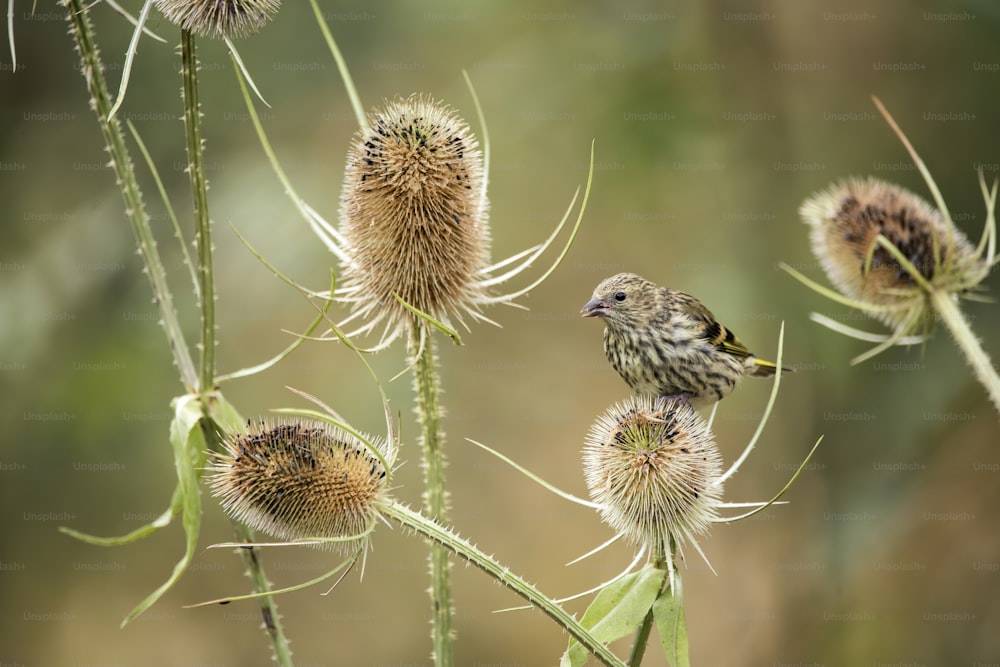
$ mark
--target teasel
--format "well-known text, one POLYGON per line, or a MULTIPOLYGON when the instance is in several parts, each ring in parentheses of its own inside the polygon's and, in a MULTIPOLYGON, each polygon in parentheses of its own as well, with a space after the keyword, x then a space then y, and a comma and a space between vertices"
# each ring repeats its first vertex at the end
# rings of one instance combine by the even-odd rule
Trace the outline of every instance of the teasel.
MULTIPOLYGON (((818 446, 819 439, 786 485, 772 499, 762 502, 725 502, 722 498, 724 486, 748 458, 759 439, 773 407, 780 382, 783 334, 779 337, 778 366, 771 394, 756 430, 740 456, 723 473, 722 458, 711 427, 712 419, 704 420, 684 398, 637 395, 612 406, 595 419, 584 440, 583 469, 591 499, 590 503, 553 489, 563 497, 594 508, 615 535, 587 556, 623 539, 638 549, 635 558, 622 573, 597 587, 562 600, 598 593, 583 617, 595 626, 614 623, 617 630, 601 637, 611 642, 632 632, 636 634, 628 664, 639 664, 654 622, 658 628, 670 664, 689 664, 679 563, 692 547, 714 571, 698 540, 716 523, 730 523, 750 517, 777 503, 802 472, 818 446), (722 510, 738 509, 736 515, 724 516, 722 510), (640 570, 633 569, 645 559, 640 570)), ((571 642, 564 659, 579 660, 580 649, 571 642)))
MULTIPOLYGON (((489 222, 487 147, 484 152, 465 120, 451 108, 422 94, 390 101, 369 113, 366 126, 358 132, 349 151, 341 199, 339 230, 314 218, 313 228, 342 263, 342 283, 335 296, 352 307, 352 315, 342 323, 362 322, 349 336, 382 330, 374 349, 384 348, 408 331, 418 330, 423 342, 429 321, 436 320, 452 330, 457 323, 468 329, 467 320, 494 322, 483 313, 484 306, 513 301, 538 286, 555 269, 555 264, 530 286, 505 294, 494 294, 491 290, 524 272, 550 247, 569 217, 569 209, 547 240, 497 263, 490 263, 491 236, 489 222)), ((556 266, 572 241, 575 228, 556 266)))
POLYGON ((801 217, 810 228, 811 249, 839 293, 821 286, 789 266, 783 268, 810 287, 836 301, 858 309, 892 328, 886 336, 859 331, 817 313, 812 318, 833 330, 879 344, 852 360, 856 365, 894 345, 924 342, 939 318, 951 332, 999 411, 1000 407, 1000 379, 958 305, 960 299, 984 301, 982 284, 997 262, 995 208, 998 184, 988 187, 981 171, 978 177, 986 208, 986 219, 980 243, 975 247, 954 223, 941 194, 924 163, 879 100, 874 102, 909 152, 933 196, 936 207, 903 187, 870 177, 844 180, 807 199, 800 208, 801 217))
POLYGON ((262 420, 248 423, 245 429, 227 434, 224 439, 224 453, 215 456, 208 472, 209 485, 228 515, 255 530, 285 541, 310 540, 320 546, 351 550, 364 546, 382 505, 386 502, 387 466, 391 466, 391 452, 381 440, 356 435, 324 422, 302 419, 270 421, 262 420))
POLYGON ((784 329, 783 323, 779 335, 775 376, 770 395, 754 434, 739 457, 723 473, 722 458, 711 426, 718 404, 706 420, 683 397, 656 397, 649 395, 634 395, 610 407, 594 420, 584 439, 583 454, 584 473, 592 503, 575 499, 566 494, 559 494, 597 509, 605 522, 615 530, 616 539, 624 538, 639 547, 640 551, 671 562, 674 550, 691 544, 704 558, 696 539, 706 533, 711 524, 737 521, 762 511, 779 500, 795 480, 819 445, 819 440, 786 486, 768 502, 732 503, 722 501, 723 486, 741 467, 756 446, 771 414, 781 382, 784 329), (754 507, 743 515, 719 517, 719 509, 754 507))
POLYGON ((990 262, 982 258, 963 233, 930 204, 915 194, 899 186, 870 177, 840 182, 806 200, 799 211, 809 227, 812 249, 830 279, 844 295, 855 302, 858 307, 892 328, 897 337, 925 334, 933 328, 935 313, 930 297, 934 291, 943 292, 957 298, 976 290, 989 271, 990 262))
POLYGON ((603 521, 633 544, 648 547, 654 552, 668 554, 673 551, 672 545, 696 544, 696 538, 706 533, 711 522, 717 518, 723 489, 721 483, 722 459, 713 434, 708 425, 686 401, 646 396, 637 396, 611 407, 595 421, 584 440, 584 473, 591 498, 597 505, 603 521))
MULTIPOLYGON (((294 202, 324 244, 341 262, 336 289, 316 296, 347 303, 353 312, 330 328, 341 342, 381 331, 376 342, 363 351, 383 350, 404 335, 413 373, 425 485, 423 509, 429 518, 447 525, 448 496, 444 482, 445 459, 440 388, 433 330, 441 331, 460 344, 455 322, 468 328, 467 320, 491 322, 482 309, 497 302, 510 304, 545 281, 567 253, 582 220, 593 172, 593 148, 584 198, 567 242, 553 264, 528 286, 502 295, 491 290, 527 270, 553 243, 564 227, 576 202, 576 194, 556 228, 544 242, 491 265, 487 194, 489 145, 484 124, 484 150, 463 119, 450 108, 425 96, 400 97, 365 116, 350 78, 345 74, 345 83, 361 127, 349 151, 342 190, 339 229, 326 221, 297 195, 273 157, 271 162, 294 202)), ((439 665, 452 662, 452 610, 448 553, 440 544, 432 544, 430 551, 433 656, 439 665)), ((248 106, 262 142, 271 154, 252 105, 248 106)), ((347 70, 338 56, 342 74, 347 70)))
POLYGON ((226 38, 235 37, 244 37, 257 32, 276 14, 280 7, 280 0, 152 0, 154 4, 167 20, 202 37, 226 38))
POLYGON ((445 526, 408 507, 391 495, 390 478, 398 446, 390 418, 388 439, 377 439, 309 417, 251 421, 243 428, 224 435, 224 452, 216 455, 207 472, 208 484, 230 517, 282 541, 276 542, 223 542, 211 547, 250 549, 304 545, 339 550, 346 558, 326 573, 309 581, 263 593, 233 595, 189 605, 197 608, 299 591, 339 574, 338 583, 354 563, 367 554, 370 536, 377 522, 397 525, 460 557, 547 614, 606 665, 622 665, 605 645, 592 637, 573 616, 505 566, 445 526))
POLYGON ((647 554, 671 568, 686 546, 692 546, 712 568, 696 540, 707 533, 712 524, 739 521, 770 507, 789 489, 819 445, 818 441, 786 486, 767 502, 731 503, 722 500, 725 482, 737 472, 755 447, 771 412, 779 384, 777 380, 756 431, 740 456, 723 472, 721 454, 711 427, 711 418, 706 420, 683 398, 635 395, 610 407, 593 422, 584 440, 583 455, 584 474, 592 502, 586 503, 599 511, 603 521, 615 531, 616 539, 623 539, 639 548, 640 555, 647 554), (719 509, 754 508, 744 514, 722 517, 719 509))

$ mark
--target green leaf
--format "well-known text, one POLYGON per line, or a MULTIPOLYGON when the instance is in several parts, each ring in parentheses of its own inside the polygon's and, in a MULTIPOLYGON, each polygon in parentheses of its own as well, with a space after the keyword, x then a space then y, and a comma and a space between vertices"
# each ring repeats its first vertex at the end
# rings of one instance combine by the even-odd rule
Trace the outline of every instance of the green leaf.
MULTIPOLYGON (((647 564, 641 571, 626 576, 601 590, 581 619, 581 625, 589 630, 594 638, 605 643, 617 640, 638 628, 656 600, 664 583, 666 572, 647 564)), ((589 654, 585 648, 575 640, 571 639, 567 650, 563 655, 560 662, 561 667, 580 667, 586 663, 589 654)))
POLYGON ((679 577, 675 577, 674 589, 667 589, 661 593, 652 606, 653 615, 665 654, 672 667, 690 667, 689 654, 689 648, 683 607, 682 590, 679 577))
POLYGON ((159 516, 151 522, 124 535, 112 537, 100 537, 80 532, 70 528, 62 526, 58 528, 60 532, 92 545, 108 547, 122 545, 137 541, 170 524, 173 518, 181 511, 181 496, 179 488, 175 488, 171 501, 170 507, 159 516))
POLYGON ((209 396, 209 406, 210 416, 217 426, 226 432, 229 432, 241 429, 246 422, 243 416, 238 412, 234 406, 225 399, 221 393, 217 392, 209 396))
MULTIPOLYGON (((357 560, 361 553, 359 549, 351 556, 326 573, 303 583, 280 589, 261 592, 251 594, 227 597, 189 605, 185 605, 185 608, 193 608, 212 605, 227 604, 237 601, 256 599, 275 596, 300 590, 310 587, 331 577, 345 568, 350 569, 357 560)), ((244 548, 244 544, 239 544, 239 548, 244 548)), ((345 576, 347 571, 341 577, 345 576)))
POLYGON ((461 346, 462 342, 459 333, 431 315, 407 303, 404 299, 394 292, 393 295, 397 302, 407 310, 418 318, 424 320, 437 330, 450 337, 455 345, 461 346))
POLYGON ((182 523, 186 538, 185 553, 175 566, 169 579, 135 607, 122 622, 122 627, 148 609, 174 585, 185 571, 193 557, 200 528, 201 513, 200 494, 198 483, 198 469, 204 462, 206 443, 200 423, 204 417, 198 395, 188 394, 174 400, 175 415, 170 427, 170 438, 173 449, 181 505, 182 523))
MULTIPOLYGON (((59 532, 92 545, 108 547, 125 545, 139 540, 169 525, 175 516, 181 513, 184 503, 184 497, 180 484, 173 491, 170 506, 162 514, 152 521, 124 535, 111 537, 100 537, 81 532, 68 527, 58 527, 59 532)), ((226 431, 239 429, 245 420, 220 393, 209 396, 213 421, 226 431)), ((199 447, 187 447, 190 464, 197 472, 205 465, 206 447, 203 445, 199 447)), ((187 421, 201 419, 200 413, 192 410, 192 404, 185 407, 187 421)), ((175 415, 175 423, 171 424, 171 433, 173 434, 177 419, 175 415)))

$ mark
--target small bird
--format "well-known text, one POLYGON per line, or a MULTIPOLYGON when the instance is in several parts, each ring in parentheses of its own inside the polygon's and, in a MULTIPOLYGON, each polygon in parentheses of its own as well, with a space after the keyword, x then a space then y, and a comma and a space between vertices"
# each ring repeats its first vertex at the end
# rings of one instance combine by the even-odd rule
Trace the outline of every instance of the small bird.
POLYGON ((659 286, 635 274, 622 273, 603 280, 580 312, 585 317, 601 317, 605 320, 604 351, 612 366, 636 394, 682 398, 695 405, 711 404, 728 396, 741 376, 769 377, 775 374, 777 365, 757 358, 696 298, 683 292, 659 286))

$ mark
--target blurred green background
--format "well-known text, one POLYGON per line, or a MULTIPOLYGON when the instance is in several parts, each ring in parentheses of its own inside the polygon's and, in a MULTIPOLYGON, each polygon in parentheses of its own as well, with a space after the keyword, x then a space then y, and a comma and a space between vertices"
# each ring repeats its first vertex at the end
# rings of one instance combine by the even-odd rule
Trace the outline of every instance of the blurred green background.
MULTIPOLYGON (((997 416, 943 330, 923 349, 896 349, 854 368, 847 361, 866 348, 808 321, 810 310, 848 316, 776 268, 783 260, 822 280, 796 211, 803 198, 842 176, 872 174, 927 193, 901 145, 875 111, 870 95, 880 96, 929 165, 960 227, 977 242, 985 215, 975 171, 1000 176, 1000 9, 994 2, 899 1, 842 3, 360 2, 326 3, 326 13, 367 107, 412 91, 433 94, 475 120, 461 70, 468 69, 485 109, 492 143, 490 198, 495 260, 544 239, 584 177, 590 141, 597 140, 594 189, 579 240, 552 279, 520 301, 531 310, 497 308, 487 313, 504 327, 474 326, 461 349, 441 345, 454 527, 553 596, 569 595, 609 579, 632 559, 632 549, 620 545, 570 568, 562 565, 611 536, 592 512, 557 499, 464 441, 469 436, 497 448, 562 488, 585 496, 580 461, 582 438, 595 416, 628 393, 601 353, 601 326, 576 314, 600 279, 625 269, 695 294, 761 356, 773 355, 780 321, 786 321, 785 358, 800 371, 788 377, 759 448, 726 489, 727 500, 764 500, 778 490, 819 435, 826 440, 782 507, 740 524, 719 526, 701 543, 717 574, 691 553, 683 565, 693 663, 699 665, 952 665, 1000 663, 1000 442, 997 416)), ((124 534, 165 509, 174 480, 167 431, 170 399, 182 391, 161 329, 59 7, 20 1, 13 19, 20 67, 14 75, 4 48, 0 76, 0 385, 3 401, 0 461, 0 663, 24 665, 266 665, 270 658, 252 605, 182 609, 183 605, 249 589, 236 554, 202 548, 180 585, 126 630, 118 627, 124 614, 165 579, 183 547, 178 525, 132 546, 100 550, 56 533, 60 524, 100 534, 124 534)), ((317 289, 326 287, 332 259, 284 197, 253 134, 223 45, 202 40, 202 93, 216 250, 221 373, 260 362, 280 349, 313 316, 309 306, 253 259, 229 228, 234 225, 278 267, 317 289)), ((430 663, 425 546, 401 531, 380 527, 362 581, 354 572, 328 597, 315 588, 279 601, 299 665, 417 665, 430 663)), ((338 74, 307 6, 288 2, 265 31, 237 43, 272 108, 263 111, 267 132, 299 192, 331 220, 336 217, 344 157, 355 126, 338 74)), ((492 613, 519 601, 472 569, 455 567, 457 662, 465 666, 554 664, 567 638, 538 612, 492 613)), ((383 431, 377 392, 356 359, 336 344, 309 344, 273 371, 225 386, 228 398, 247 416, 303 403, 284 388, 292 385, 325 399, 361 429, 383 431)), ((122 116, 134 122, 155 157, 175 205, 190 228, 177 57, 178 32, 153 10, 151 26, 168 44, 143 39, 122 116)), ((721 406, 715 432, 728 461, 739 454, 756 424, 770 385, 752 380, 721 406)), ((409 380, 387 385, 406 440, 396 496, 418 504, 420 489, 409 380)), ((139 166, 185 324, 195 340, 193 296, 147 170, 139 166)), ((335 562, 329 553, 290 549, 266 553, 271 578, 284 586, 315 576, 335 562)), ((91 9, 111 85, 116 87, 131 29, 104 4, 91 9)), ((979 303, 965 306, 989 353, 1000 355, 998 307, 979 303)), ((227 520, 207 494, 201 546, 233 537, 227 520)), ((405 365, 400 347, 373 359, 386 382, 405 365)), ((652 649, 645 664, 666 664, 652 649)))

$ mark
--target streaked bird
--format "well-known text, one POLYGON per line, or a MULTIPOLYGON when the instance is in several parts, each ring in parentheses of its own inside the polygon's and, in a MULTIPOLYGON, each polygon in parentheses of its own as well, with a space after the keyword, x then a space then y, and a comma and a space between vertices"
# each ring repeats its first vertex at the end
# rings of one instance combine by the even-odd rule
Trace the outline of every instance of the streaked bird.
POLYGON ((659 286, 635 274, 622 273, 603 280, 580 312, 585 317, 601 317, 605 322, 604 351, 612 366, 636 394, 642 395, 680 397, 695 405, 711 404, 727 396, 742 376, 769 377, 776 373, 776 364, 755 357, 697 298, 683 292, 659 286))

